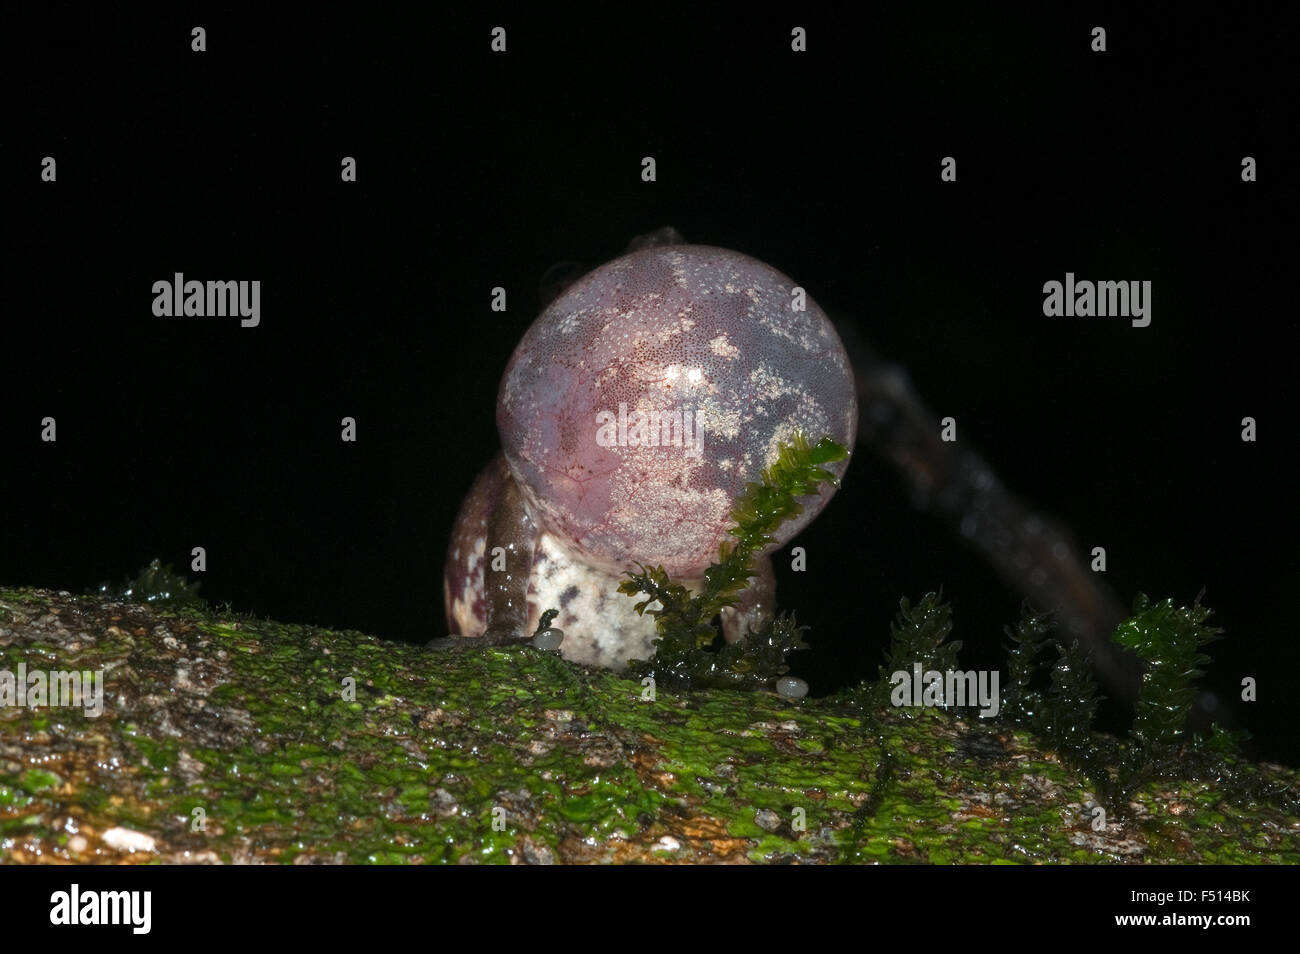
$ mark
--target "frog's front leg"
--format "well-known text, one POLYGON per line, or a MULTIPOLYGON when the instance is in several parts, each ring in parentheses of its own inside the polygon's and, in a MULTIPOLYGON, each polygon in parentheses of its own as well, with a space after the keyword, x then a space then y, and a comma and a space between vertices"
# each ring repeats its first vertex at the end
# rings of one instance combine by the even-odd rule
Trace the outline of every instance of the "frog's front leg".
POLYGON ((488 607, 487 625, 482 638, 489 645, 499 645, 528 639, 529 608, 527 598, 538 534, 536 523, 529 513, 516 482, 506 478, 487 526, 486 549, 488 558, 484 566, 484 586, 488 607))
POLYGON ((526 639, 530 634, 530 606, 527 598, 539 534, 501 453, 478 476, 466 497, 456 521, 448 553, 444 585, 449 631, 455 635, 430 641, 429 648, 440 649, 510 643, 526 639))

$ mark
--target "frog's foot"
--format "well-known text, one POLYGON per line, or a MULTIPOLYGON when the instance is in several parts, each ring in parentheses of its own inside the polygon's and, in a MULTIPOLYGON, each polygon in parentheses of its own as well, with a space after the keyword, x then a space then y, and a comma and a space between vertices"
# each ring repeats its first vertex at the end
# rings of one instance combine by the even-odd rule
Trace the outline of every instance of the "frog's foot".
POLYGON ((432 639, 424 644, 424 648, 436 651, 470 649, 476 647, 481 647, 485 644, 480 637, 466 637, 455 635, 451 636, 432 639))
POLYGON ((432 639, 425 644, 425 649, 436 650, 457 650, 526 644, 532 639, 531 635, 510 627, 490 627, 480 636, 465 636, 454 634, 445 637, 432 639))
POLYGON ((490 623, 481 638, 485 645, 500 646, 517 645, 526 643, 532 638, 532 634, 524 629, 507 622, 502 624, 490 623))
POLYGON ((460 650, 496 646, 527 645, 546 650, 558 650, 563 638, 563 632, 557 628, 549 627, 536 634, 528 634, 508 627, 490 628, 483 636, 469 637, 454 635, 433 639, 424 644, 426 649, 437 651, 446 650, 460 650))

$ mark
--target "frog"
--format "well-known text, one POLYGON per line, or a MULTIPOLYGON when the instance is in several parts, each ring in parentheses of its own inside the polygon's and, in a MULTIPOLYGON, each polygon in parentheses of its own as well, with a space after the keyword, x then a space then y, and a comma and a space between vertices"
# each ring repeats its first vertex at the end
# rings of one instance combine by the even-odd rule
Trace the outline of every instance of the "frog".
MULTIPOLYGON (((458 512, 448 546, 443 582, 449 636, 430 642, 431 647, 522 644, 547 620, 565 660, 615 670, 654 653, 655 618, 618 590, 619 581, 636 566, 659 566, 695 593, 729 533, 731 509, 749 482, 756 482, 796 434, 829 438, 853 448, 859 421, 853 368, 833 323, 803 288, 774 267, 739 251, 688 243, 672 228, 635 237, 621 256, 564 283, 518 343, 500 381, 496 417, 502 448, 474 480, 458 512)), ((755 560, 750 583, 719 619, 723 639, 733 643, 773 618, 775 594, 772 554, 808 525, 830 502, 850 462, 846 459, 827 466, 835 478, 805 500, 802 513, 782 526, 755 560)))
MULTIPOLYGON (((724 539, 726 506, 797 423, 852 450, 865 449, 896 474, 914 509, 942 519, 1034 608, 1052 614, 1061 632, 1090 651, 1099 681, 1121 703, 1135 700, 1141 672, 1108 638, 1127 610, 1105 578, 1089 570, 1089 558, 1067 526, 1011 490, 969 440, 948 442, 941 436, 944 420, 923 401, 905 368, 876 350, 845 315, 826 313, 809 297, 803 318, 793 305, 804 291, 776 270, 741 253, 692 244, 668 225, 633 238, 620 257, 590 272, 573 260, 559 262, 542 277, 543 311, 515 350, 501 383, 496 412, 503 448, 474 481, 456 518, 444 566, 443 583, 448 635, 426 644, 441 649, 528 642, 549 607, 558 617, 548 633, 569 660, 616 669, 654 653, 655 621, 617 588, 634 562, 661 563, 692 591, 698 591, 708 549, 724 539), (802 408, 776 414, 760 400, 754 407, 769 428, 756 440, 725 448, 709 439, 752 410, 732 407, 733 417, 706 422, 704 457, 734 480, 716 488, 706 514, 683 506, 684 518, 709 527, 699 548, 632 512, 608 511, 624 520, 618 546, 586 539, 583 520, 564 516, 562 482, 599 481, 599 473, 570 473, 526 434, 530 423, 572 448, 594 445, 598 424, 574 416, 594 407, 577 399, 581 391, 537 355, 585 367, 588 381, 640 396, 654 380, 666 385, 670 366, 686 385, 695 367, 708 390, 723 359, 735 358, 748 374, 783 382, 802 408), (546 345, 590 328, 594 316, 641 346, 644 363, 611 361, 585 366, 581 352, 546 345), (746 321, 784 344, 768 356, 736 348, 729 330, 711 337, 691 323, 706 318, 746 321), (653 345, 639 325, 667 295, 676 297, 678 309, 648 326, 680 331, 653 345), (729 306, 731 312, 711 315, 710 306, 729 306), (677 281, 692 274, 690 289, 677 281)), ((800 520, 784 527, 756 560, 751 584, 719 619, 724 639, 733 642, 772 619, 775 591, 771 556, 822 510, 839 482, 823 486, 800 520)), ((686 474, 652 469, 643 472, 648 497, 663 507, 700 501, 686 474)), ((831 468, 841 478, 848 461, 831 468)))

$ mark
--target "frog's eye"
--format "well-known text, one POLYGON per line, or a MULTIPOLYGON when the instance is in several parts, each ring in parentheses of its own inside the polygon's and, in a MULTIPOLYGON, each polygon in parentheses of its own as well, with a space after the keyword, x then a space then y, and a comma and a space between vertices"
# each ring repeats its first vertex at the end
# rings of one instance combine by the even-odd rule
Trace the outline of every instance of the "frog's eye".
MULTIPOLYGON (((830 436, 845 446, 854 446, 857 418, 854 378, 841 342, 822 310, 784 275, 747 255, 706 246, 664 245, 641 249, 580 276, 542 313, 517 347, 501 383, 497 419, 510 468, 542 525, 590 563, 618 573, 636 560, 662 565, 675 577, 697 578, 718 554, 735 496, 773 462, 778 448, 797 432, 830 436)), ((777 546, 809 522, 834 490, 826 486, 801 516, 781 527, 777 546)), ((830 468, 841 477, 847 461, 830 468)))

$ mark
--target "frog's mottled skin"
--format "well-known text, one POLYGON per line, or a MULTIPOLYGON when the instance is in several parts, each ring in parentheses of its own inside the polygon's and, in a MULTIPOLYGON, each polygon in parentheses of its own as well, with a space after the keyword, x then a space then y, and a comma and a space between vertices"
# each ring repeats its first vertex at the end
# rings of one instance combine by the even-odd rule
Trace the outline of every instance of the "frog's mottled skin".
MULTIPOLYGON (((845 351, 828 319, 811 299, 798 309, 791 279, 746 255, 706 246, 666 245, 641 249, 598 268, 573 284, 540 316, 519 344, 502 380, 497 415, 504 450, 477 479, 460 511, 450 546, 444 584, 451 632, 502 642, 529 635, 545 608, 561 611, 554 624, 565 632, 562 655, 575 661, 613 667, 653 654, 654 618, 637 616, 634 600, 616 591, 622 573, 636 562, 662 564, 673 578, 697 586, 729 530, 731 508, 748 481, 754 481, 796 431, 853 446, 857 424, 856 389, 845 351), (695 428, 657 430, 650 445, 638 443, 636 428, 600 430, 624 410, 693 419, 695 428)), ((771 616, 773 577, 766 555, 740 606, 724 615, 724 635, 733 641, 771 616)), ((835 490, 825 484, 800 517, 781 528, 768 554, 809 523, 835 490)), ((842 477, 847 461, 828 468, 842 477)))

